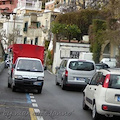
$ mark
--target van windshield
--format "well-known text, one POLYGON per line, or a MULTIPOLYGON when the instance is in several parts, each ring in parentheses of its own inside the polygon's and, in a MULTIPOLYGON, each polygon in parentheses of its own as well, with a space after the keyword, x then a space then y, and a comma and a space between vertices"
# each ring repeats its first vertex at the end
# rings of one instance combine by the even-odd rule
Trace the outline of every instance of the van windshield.
POLYGON ((17 70, 20 71, 28 71, 41 72, 43 71, 43 68, 41 62, 36 60, 30 60, 20 59, 18 62, 17 66, 17 70))
POLYGON ((91 62, 81 61, 71 61, 69 65, 69 68, 73 70, 80 70, 87 71, 91 71, 95 69, 94 66, 95 65, 91 62))

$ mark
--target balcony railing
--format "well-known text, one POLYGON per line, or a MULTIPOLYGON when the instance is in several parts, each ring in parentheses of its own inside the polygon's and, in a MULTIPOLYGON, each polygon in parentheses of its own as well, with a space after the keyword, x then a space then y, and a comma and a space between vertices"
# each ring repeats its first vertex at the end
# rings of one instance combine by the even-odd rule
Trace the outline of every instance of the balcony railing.
POLYGON ((26 34, 28 37, 33 37, 42 36, 42 30, 39 28, 34 29, 36 28, 29 28, 26 34))

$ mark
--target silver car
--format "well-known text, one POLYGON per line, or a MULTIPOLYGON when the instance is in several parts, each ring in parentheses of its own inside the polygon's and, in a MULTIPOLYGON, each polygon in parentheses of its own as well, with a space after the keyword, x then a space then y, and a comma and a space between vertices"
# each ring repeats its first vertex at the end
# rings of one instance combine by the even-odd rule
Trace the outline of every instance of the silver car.
POLYGON ((62 60, 62 61, 59 67, 56 67, 57 71, 56 76, 56 81, 55 79, 56 85, 61 85, 61 87, 63 90, 67 88, 65 87, 77 87, 84 88, 87 84, 86 85, 86 80, 91 79, 94 74, 95 74, 96 70, 95 64, 94 61, 87 60, 71 59, 66 59, 62 60))

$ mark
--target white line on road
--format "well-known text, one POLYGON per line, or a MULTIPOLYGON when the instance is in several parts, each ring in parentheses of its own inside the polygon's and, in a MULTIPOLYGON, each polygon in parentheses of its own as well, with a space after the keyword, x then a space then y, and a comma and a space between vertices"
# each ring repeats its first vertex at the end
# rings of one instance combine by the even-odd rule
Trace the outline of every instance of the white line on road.
POLYGON ((33 107, 38 107, 37 103, 32 103, 33 107))
POLYGON ((31 99, 31 102, 36 102, 36 100, 35 99, 31 99))
POLYGON ((38 109, 34 109, 35 114, 36 113, 40 113, 40 110, 38 109))
POLYGON ((33 95, 33 93, 29 93, 29 95, 33 95))
POLYGON ((34 98, 34 96, 30 96, 30 98, 34 98))
POLYGON ((44 120, 42 116, 36 116, 37 118, 37 120, 44 120))
MULTIPOLYGON (((40 116, 40 111, 41 110, 37 109, 38 105, 36 102, 36 100, 34 98, 33 93, 29 93, 32 104, 32 105, 34 108, 33 107, 34 112, 36 115, 37 120, 44 120, 42 116, 40 116)), ((30 117, 32 117, 31 120, 33 119, 33 116, 30 117)))

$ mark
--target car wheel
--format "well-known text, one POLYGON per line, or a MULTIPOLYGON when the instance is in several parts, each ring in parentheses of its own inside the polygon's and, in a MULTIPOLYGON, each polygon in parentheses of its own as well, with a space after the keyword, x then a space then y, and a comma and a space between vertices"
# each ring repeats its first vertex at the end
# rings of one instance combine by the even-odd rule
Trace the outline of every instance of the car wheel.
POLYGON ((83 101, 82 106, 83 110, 88 110, 89 107, 86 105, 85 100, 85 95, 83 95, 83 101))
POLYGON ((42 91, 42 88, 41 88, 39 89, 38 90, 39 95, 42 91))
POLYGON ((11 84, 9 82, 8 84, 8 88, 11 88, 11 84))
POLYGON ((64 90, 66 89, 66 86, 64 84, 62 79, 61 82, 61 89, 64 90))
POLYGON ((100 116, 97 112, 95 103, 93 106, 92 113, 92 119, 95 120, 100 120, 100 116))
POLYGON ((56 75, 55 84, 58 85, 59 85, 59 84, 57 80, 57 76, 56 75))
POLYGON ((12 92, 15 92, 16 91, 16 87, 14 86, 12 86, 12 92))
POLYGON ((8 88, 11 88, 11 83, 10 85, 9 80, 10 78, 8 76, 8 88))

